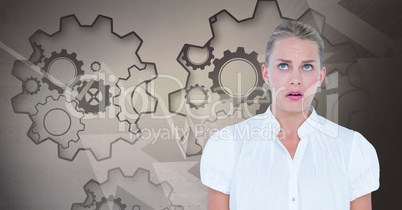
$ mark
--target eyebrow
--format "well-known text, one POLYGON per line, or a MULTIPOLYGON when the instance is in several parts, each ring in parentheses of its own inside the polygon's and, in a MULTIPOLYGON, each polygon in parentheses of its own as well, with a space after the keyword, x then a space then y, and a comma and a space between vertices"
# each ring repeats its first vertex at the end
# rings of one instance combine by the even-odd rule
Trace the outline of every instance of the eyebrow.
POLYGON ((291 60, 279 59, 275 60, 278 61, 280 61, 286 63, 291 63, 291 60))
POLYGON ((317 61, 315 60, 306 60, 301 62, 305 63, 312 63, 317 61))
MULTIPOLYGON (((275 61, 280 61, 286 63, 291 63, 291 60, 282 59, 278 59, 275 61)), ((312 63, 317 61, 315 60, 306 60, 302 61, 302 63, 312 63)))

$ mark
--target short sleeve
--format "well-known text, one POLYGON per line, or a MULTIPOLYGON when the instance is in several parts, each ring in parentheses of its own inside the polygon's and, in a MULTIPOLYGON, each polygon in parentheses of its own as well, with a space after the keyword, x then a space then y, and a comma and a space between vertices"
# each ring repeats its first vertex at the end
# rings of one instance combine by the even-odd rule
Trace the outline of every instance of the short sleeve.
POLYGON ((216 132, 210 137, 205 146, 201 158, 200 164, 200 168, 201 182, 205 185, 213 189, 229 195, 230 190, 230 186, 234 171, 235 149, 233 139, 232 139, 229 127, 225 127, 220 130, 216 132))
POLYGON ((369 193, 373 192, 379 188, 379 163, 376 151, 372 144, 365 139, 359 132, 355 132, 351 149, 350 157, 349 161, 348 172, 350 192, 350 201, 369 193))

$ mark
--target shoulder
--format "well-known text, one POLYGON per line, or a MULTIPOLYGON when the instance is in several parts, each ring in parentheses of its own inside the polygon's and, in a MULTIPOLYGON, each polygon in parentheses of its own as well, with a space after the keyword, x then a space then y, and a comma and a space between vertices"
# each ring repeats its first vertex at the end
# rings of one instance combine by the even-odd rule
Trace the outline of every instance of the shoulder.
MULTIPOLYGON (((376 157, 376 152, 374 147, 360 132, 346 127, 338 124, 327 119, 323 117, 319 116, 317 121, 318 123, 314 132, 318 132, 321 137, 327 141, 327 143, 336 144, 338 149, 346 156, 344 157, 350 157, 351 155, 355 155, 359 153, 362 155, 376 157)), ((347 160, 350 158, 346 158, 347 160)))
POLYGON ((316 121, 310 123, 313 125, 315 132, 322 136, 325 139, 329 140, 333 140, 338 143, 343 143, 351 145, 355 138, 361 139, 362 137, 364 138, 359 132, 341 125, 318 115, 316 121))

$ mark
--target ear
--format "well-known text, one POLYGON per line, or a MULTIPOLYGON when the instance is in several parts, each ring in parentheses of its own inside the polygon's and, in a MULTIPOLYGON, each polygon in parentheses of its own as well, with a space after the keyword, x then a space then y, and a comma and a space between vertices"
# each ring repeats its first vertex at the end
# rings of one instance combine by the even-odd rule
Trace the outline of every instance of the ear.
POLYGON ((268 70, 265 65, 266 64, 262 64, 261 70, 262 74, 262 76, 265 82, 268 83, 269 81, 268 74, 268 70))
POLYGON ((326 67, 324 66, 321 70, 319 76, 319 84, 322 84, 325 78, 326 74, 326 67))

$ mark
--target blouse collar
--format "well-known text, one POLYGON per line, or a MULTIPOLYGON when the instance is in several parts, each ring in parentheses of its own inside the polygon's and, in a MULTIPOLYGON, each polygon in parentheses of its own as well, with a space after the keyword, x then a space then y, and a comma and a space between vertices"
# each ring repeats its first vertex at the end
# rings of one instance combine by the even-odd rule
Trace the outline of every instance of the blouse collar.
MULTIPOLYGON (((311 113, 298 129, 298 136, 301 138, 314 131, 323 133, 333 138, 337 137, 338 134, 337 129, 339 129, 338 125, 318 115, 316 111, 313 106, 310 106, 310 109, 311 113)), ((264 114, 267 119, 266 122, 265 126, 268 126, 273 129, 272 131, 274 132, 275 136, 277 136, 280 130, 280 125, 278 121, 271 111, 271 105, 270 105, 264 114)))

